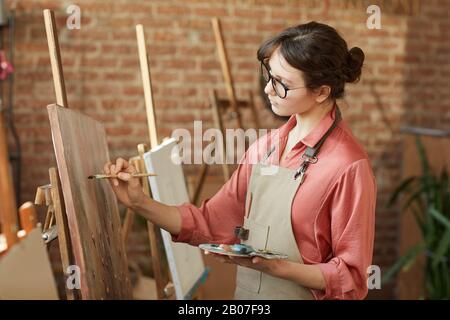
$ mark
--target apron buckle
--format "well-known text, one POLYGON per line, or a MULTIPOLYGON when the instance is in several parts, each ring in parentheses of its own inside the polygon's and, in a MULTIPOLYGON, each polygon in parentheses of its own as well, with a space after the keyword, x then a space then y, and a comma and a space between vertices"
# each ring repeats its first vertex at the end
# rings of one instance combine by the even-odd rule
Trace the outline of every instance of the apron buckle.
POLYGON ((317 156, 313 155, 314 156, 307 155, 306 153, 302 155, 302 159, 306 162, 313 164, 317 163, 318 159, 317 156))
POLYGON ((238 226, 239 227, 235 227, 234 231, 234 235, 239 239, 244 240, 248 240, 249 234, 249 230, 238 226))
POLYGON ((300 171, 296 172, 294 176, 294 180, 297 180, 297 178, 301 179, 299 180, 300 186, 303 182, 305 177, 305 172, 303 171, 300 171))

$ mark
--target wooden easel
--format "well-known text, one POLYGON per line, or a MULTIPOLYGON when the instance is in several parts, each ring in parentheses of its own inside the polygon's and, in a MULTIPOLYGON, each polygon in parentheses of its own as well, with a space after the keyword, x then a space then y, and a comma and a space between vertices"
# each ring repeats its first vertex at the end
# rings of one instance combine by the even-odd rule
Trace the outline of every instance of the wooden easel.
MULTIPOLYGON (((172 289, 173 286, 170 280, 170 274, 162 269, 162 261, 165 257, 163 252, 160 251, 162 241, 159 228, 149 221, 147 221, 147 226, 151 251, 151 255, 154 278, 156 286, 156 296, 158 300, 167 299, 173 299, 174 292, 172 289)), ((144 90, 144 97, 149 131, 150 147, 152 148, 158 146, 158 140, 155 117, 150 74, 145 43, 144 30, 142 25, 136 25, 136 32, 142 79, 144 90)), ((148 148, 146 144, 139 144, 137 148, 138 155, 130 159, 130 161, 140 173, 145 173, 144 154, 148 148)), ((128 207, 124 222, 124 235, 128 235, 130 232, 135 213, 128 207)), ((147 178, 142 178, 141 181, 144 193, 148 196, 152 196, 147 178)))
MULTIPOLYGON (((219 99, 216 91, 212 90, 210 93, 210 102, 212 110, 214 124, 216 128, 219 128, 224 136, 225 132, 223 121, 223 116, 228 115, 229 119, 235 119, 237 128, 243 128, 240 110, 245 108, 250 109, 256 130, 261 127, 260 126, 252 91, 248 90, 248 100, 239 100, 236 98, 235 89, 231 72, 230 71, 229 62, 222 34, 221 26, 219 18, 215 17, 211 21, 214 33, 220 63, 223 76, 225 82, 228 99, 219 99)), ((196 183, 195 189, 192 201, 194 204, 199 205, 199 199, 205 180, 209 166, 203 163, 200 169, 199 177, 196 183)), ((223 177, 225 182, 230 178, 230 171, 227 164, 223 163, 222 166, 223 177)), ((226 153, 224 153, 224 162, 225 162, 226 153)))
MULTIPOLYGON (((63 271, 64 275, 69 266, 74 264, 67 219, 65 212, 63 199, 58 172, 56 168, 52 167, 49 170, 49 177, 50 183, 37 188, 35 200, 35 205, 44 205, 48 206, 43 229, 44 239, 47 244, 58 237, 59 248, 63 271)), ((66 94, 56 26, 53 10, 44 10, 43 12, 50 57, 54 85, 57 104, 64 107, 68 108, 68 103, 66 94)), ((68 289, 66 285, 66 299, 71 300, 78 299, 80 295, 76 291, 68 289)))
POLYGON ((216 17, 211 20, 214 32, 219 58, 224 79, 228 98, 228 102, 220 103, 219 107, 225 111, 228 111, 237 121, 238 128, 243 128, 240 109, 249 108, 251 111, 255 127, 260 129, 260 125, 252 93, 249 89, 249 97, 247 102, 242 102, 237 100, 235 92, 235 88, 229 65, 229 62, 222 34, 221 24, 219 18, 216 17))
MULTIPOLYGON (((52 167, 49 170, 49 177, 50 183, 46 185, 37 188, 35 203, 37 205, 45 205, 48 207, 43 229, 43 237, 46 244, 58 238, 59 249, 62 266, 62 271, 64 275, 69 266, 74 264, 74 257, 73 257, 67 220, 64 208, 64 204, 58 172, 56 168, 52 167)), ((69 300, 79 299, 78 291, 70 290, 65 285, 66 299, 69 300)))
MULTIPOLYGON (((146 110, 149 132, 150 144, 150 148, 154 148, 158 146, 159 142, 156 125, 156 121, 151 79, 148 57, 146 48, 144 30, 143 25, 136 25, 136 31, 140 64, 146 110)), ((174 299, 174 290, 173 283, 171 279, 171 274, 162 268, 162 260, 166 258, 165 252, 160 250, 162 241, 161 233, 158 227, 147 221, 150 240, 153 267, 158 299, 174 299)), ((147 150, 146 144, 138 144, 138 156, 130 159, 135 165, 139 172, 146 172, 144 161, 144 154, 147 150)), ((125 231, 124 234, 128 234, 130 229, 134 214, 131 210, 127 210, 124 227, 125 231)), ((149 186, 148 179, 144 178, 141 181, 145 195, 151 196, 151 191, 149 186)), ((194 291, 193 297, 199 299, 201 296, 201 289, 197 287, 194 291)))
MULTIPOLYGON (((65 210, 61 185, 58 172, 54 167, 49 170, 50 184, 37 188, 36 203, 49 205, 45 226, 47 231, 43 234, 55 238, 55 226, 57 231, 63 268, 65 273, 68 266, 74 264, 74 255, 79 254, 77 259, 83 264, 86 259, 84 255, 87 251, 83 249, 86 244, 96 256, 104 252, 110 242, 117 246, 117 236, 102 238, 91 233, 91 238, 84 232, 85 243, 80 243, 80 236, 82 232, 74 236, 76 241, 70 237, 70 231, 68 227, 68 218, 65 210), (74 253, 72 246, 72 242, 77 245, 78 251, 74 253), (98 247, 101 251, 97 251, 96 239, 100 240, 98 247), (56 226, 51 225, 56 221, 56 226)), ((82 274, 86 281, 82 286, 83 298, 108 298, 123 297, 128 299, 131 295, 131 290, 123 251, 119 248, 110 259, 102 259, 86 267, 86 274, 82 274), (92 278, 85 278, 88 271, 92 278), (105 272, 110 266, 111 273, 105 272), (87 280, 91 283, 87 289, 87 280), (117 263, 111 265, 111 260, 117 263), (102 285, 96 287, 97 282, 102 285)), ((44 10, 44 17, 55 89, 57 105, 48 107, 51 122, 59 124, 58 112, 67 119, 62 126, 68 125, 72 119, 80 120, 79 125, 86 123, 85 129, 98 133, 103 137, 98 143, 104 143, 104 131, 95 129, 96 123, 87 117, 71 112, 60 112, 61 108, 68 108, 55 20, 53 12, 49 10, 44 10)), ((75 220, 85 217, 87 212, 78 205, 74 205, 73 196, 74 194, 66 178, 66 187, 69 192, 68 200, 73 214, 75 208, 81 208, 82 216, 76 217, 72 216, 71 226, 76 230, 85 231, 78 226, 79 221, 86 224, 86 220, 75 220)), ((117 232, 117 207, 114 206, 114 215, 108 216, 112 219, 108 225, 108 230, 117 232)), ((78 291, 71 291, 66 288, 67 299, 79 299, 78 291)), ((52 133, 58 135, 58 142, 57 146, 61 146, 62 138, 62 131, 58 129, 54 133, 52 127, 52 133)), ((90 221, 96 224, 104 226, 104 222, 98 219, 90 221)), ((59 153, 55 150, 56 156, 65 157, 63 150, 59 149, 59 153)), ((72 140, 72 144, 82 142, 84 140, 72 140)), ((103 196, 105 191, 94 188, 102 193, 98 196, 103 196)), ((106 214, 103 206, 99 213, 106 214)), ((65 167, 65 174, 67 177, 69 168, 65 167)), ((107 153, 103 144, 103 156, 107 153)), ((121 228, 119 224, 119 232, 121 228)))
MULTIPOLYGON (((57 39, 53 13, 47 9, 44 14, 51 58, 52 70, 54 76, 55 88, 58 104, 67 107, 67 99, 65 95, 64 82, 57 39)), ((51 193, 51 197, 48 196, 49 185, 38 188, 37 202, 49 204, 49 210, 46 219, 46 227, 52 227, 52 220, 56 220, 59 235, 61 233, 58 229, 62 228, 63 233, 69 235, 66 222, 57 217, 54 212, 58 211, 62 213, 61 217, 65 217, 64 212, 62 197, 58 189, 51 193)), ((159 299, 167 298, 171 299, 170 286, 170 282, 164 280, 159 256, 158 241, 159 230, 155 233, 155 227, 150 223, 148 227, 152 252, 155 257, 153 261, 157 286, 157 295, 159 299)), ((146 101, 150 132, 150 138, 152 146, 156 146, 158 141, 156 133, 156 129, 153 110, 153 102, 151 96, 151 86, 148 68, 148 63, 146 53, 142 54, 142 48, 145 48, 145 44, 141 40, 140 48, 140 53, 141 63, 145 63, 142 69, 144 82, 146 101)), ((123 226, 123 240, 126 241, 133 219, 134 213, 128 209, 123 226)), ((145 171, 145 167, 142 158, 145 151, 145 145, 138 145, 139 158, 131 160, 141 172, 145 171)), ((144 193, 150 194, 148 183, 146 179, 143 182, 144 193)), ((51 188, 59 185, 58 176, 55 171, 56 181, 51 180, 51 188)), ((143 30, 139 30, 139 25, 137 31, 138 35, 138 39, 143 39, 143 30)), ((64 252, 69 253, 72 252, 68 246, 71 241, 67 241, 64 252)), ((66 239, 70 239, 68 235, 66 239)))
POLYGON ((0 197, 2 200, 2 204, 0 207, 0 216, 1 228, 6 240, 6 253, 7 248, 11 247, 18 242, 18 238, 17 233, 18 231, 16 203, 11 173, 10 170, 8 156, 8 151, 6 135, 6 130, 4 123, 3 115, 0 111, 0 197))

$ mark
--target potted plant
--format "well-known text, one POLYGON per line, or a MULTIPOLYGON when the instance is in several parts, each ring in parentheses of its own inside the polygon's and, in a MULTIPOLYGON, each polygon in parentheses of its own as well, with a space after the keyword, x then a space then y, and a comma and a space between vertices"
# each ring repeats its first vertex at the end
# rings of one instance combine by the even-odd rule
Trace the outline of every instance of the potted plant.
POLYGON ((400 271, 407 271, 419 256, 423 255, 425 259, 424 278, 422 298, 427 299, 450 299, 450 198, 448 174, 445 167, 439 175, 432 173, 430 169, 428 160, 422 143, 418 135, 415 142, 421 159, 422 175, 409 177, 400 183, 393 193, 387 206, 395 205, 402 195, 403 205, 401 211, 407 211, 412 213, 419 228, 422 238, 420 242, 407 250, 405 254, 399 258, 383 277, 382 283, 387 282, 400 271))

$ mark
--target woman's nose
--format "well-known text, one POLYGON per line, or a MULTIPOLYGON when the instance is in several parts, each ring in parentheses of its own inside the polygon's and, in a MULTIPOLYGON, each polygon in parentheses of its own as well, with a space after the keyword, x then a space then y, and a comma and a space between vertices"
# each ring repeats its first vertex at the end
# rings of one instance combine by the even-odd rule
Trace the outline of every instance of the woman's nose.
POLYGON ((275 95, 275 91, 274 90, 271 82, 272 82, 271 78, 267 83, 264 89, 264 92, 268 95, 273 95, 271 96, 275 95))

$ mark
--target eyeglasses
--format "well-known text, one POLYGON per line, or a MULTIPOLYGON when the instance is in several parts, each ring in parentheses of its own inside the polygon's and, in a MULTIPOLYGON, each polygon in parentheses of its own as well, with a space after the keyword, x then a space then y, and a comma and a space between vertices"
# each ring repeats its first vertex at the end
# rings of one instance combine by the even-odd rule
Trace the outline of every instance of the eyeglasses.
POLYGON ((268 67, 262 60, 261 63, 261 73, 263 78, 266 82, 267 84, 270 80, 272 82, 272 86, 277 96, 283 99, 286 98, 287 94, 288 91, 297 89, 301 88, 305 88, 307 87, 303 86, 293 88, 289 88, 279 80, 273 77, 270 72, 268 67))

